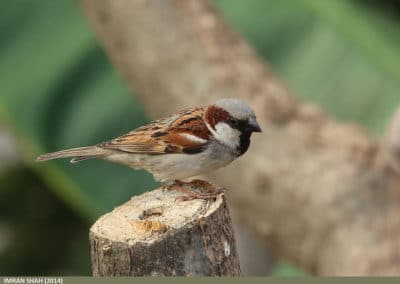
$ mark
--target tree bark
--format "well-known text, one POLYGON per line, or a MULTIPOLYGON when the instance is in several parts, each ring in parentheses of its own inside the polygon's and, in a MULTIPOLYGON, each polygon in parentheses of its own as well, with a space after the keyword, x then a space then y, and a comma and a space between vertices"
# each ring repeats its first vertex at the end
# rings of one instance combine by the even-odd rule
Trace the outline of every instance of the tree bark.
POLYGON ((188 201, 179 201, 175 199, 182 196, 177 192, 158 189, 134 198, 99 218, 90 230, 90 241, 93 276, 240 276, 240 268, 230 216, 225 197, 220 195, 215 201, 196 200, 188 201))
POLYGON ((264 132, 262 136, 254 136, 249 152, 231 166, 212 175, 219 183, 230 188, 229 197, 233 211, 233 216, 254 230, 269 246, 276 255, 296 263, 309 272, 322 275, 400 275, 400 211, 399 176, 397 171, 391 169, 387 157, 391 155, 387 148, 370 137, 358 126, 338 123, 313 105, 303 103, 294 98, 281 81, 274 76, 243 39, 228 28, 209 1, 184 0, 146 1, 118 0, 80 0, 83 10, 111 59, 131 88, 135 90, 149 112, 155 118, 187 106, 210 103, 221 97, 238 97, 246 100, 254 107, 264 132))

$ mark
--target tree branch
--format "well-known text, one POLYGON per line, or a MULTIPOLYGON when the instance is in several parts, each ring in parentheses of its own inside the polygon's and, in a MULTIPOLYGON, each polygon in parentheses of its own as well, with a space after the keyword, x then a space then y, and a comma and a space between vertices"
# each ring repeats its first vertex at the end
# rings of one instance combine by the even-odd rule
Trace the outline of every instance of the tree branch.
POLYGON ((229 167, 215 174, 218 183, 230 188, 229 196, 234 216, 252 228, 259 236, 265 240, 275 254, 294 262, 310 272, 322 275, 377 275, 400 274, 400 244, 398 240, 400 225, 399 180, 395 171, 388 171, 381 146, 356 125, 339 124, 314 106, 300 102, 292 96, 282 82, 273 75, 243 39, 229 29, 209 1, 183 0, 147 1, 117 0, 81 0, 82 7, 89 21, 112 60, 131 88, 135 90, 151 115, 157 117, 183 107, 212 102, 221 97, 238 97, 247 100, 254 108, 264 130, 263 136, 254 136, 249 153, 229 167))

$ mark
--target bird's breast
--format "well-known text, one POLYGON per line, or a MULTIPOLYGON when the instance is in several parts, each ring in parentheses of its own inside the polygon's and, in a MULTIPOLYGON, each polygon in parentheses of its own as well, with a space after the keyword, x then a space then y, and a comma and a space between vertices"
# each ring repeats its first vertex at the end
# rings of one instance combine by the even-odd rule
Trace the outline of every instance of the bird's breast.
POLYGON ((219 145, 215 143, 210 143, 202 152, 195 154, 183 154, 179 153, 175 154, 158 155, 148 156, 148 157, 143 168, 152 173, 158 180, 163 181, 188 178, 202 174, 205 174, 209 172, 225 166, 234 160, 235 156, 232 152, 227 150, 225 146, 219 145))

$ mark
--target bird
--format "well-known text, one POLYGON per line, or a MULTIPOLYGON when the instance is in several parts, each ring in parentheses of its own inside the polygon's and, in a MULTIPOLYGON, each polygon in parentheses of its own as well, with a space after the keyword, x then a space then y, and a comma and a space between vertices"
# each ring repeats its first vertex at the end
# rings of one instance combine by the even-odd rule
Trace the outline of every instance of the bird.
POLYGON ((218 99, 214 104, 188 108, 142 126, 114 139, 91 146, 68 149, 41 155, 37 157, 36 161, 41 162, 61 158, 71 158, 71 164, 90 159, 96 158, 128 166, 134 169, 143 169, 151 173, 156 181, 160 181, 167 189, 175 189, 187 194, 184 200, 213 198, 221 192, 221 190, 208 190, 202 193, 189 189, 189 185, 204 186, 211 185, 207 182, 197 179, 187 182, 182 180, 214 171, 229 164, 248 150, 250 143, 250 138, 253 132, 262 132, 253 109, 243 100, 232 98, 218 99))

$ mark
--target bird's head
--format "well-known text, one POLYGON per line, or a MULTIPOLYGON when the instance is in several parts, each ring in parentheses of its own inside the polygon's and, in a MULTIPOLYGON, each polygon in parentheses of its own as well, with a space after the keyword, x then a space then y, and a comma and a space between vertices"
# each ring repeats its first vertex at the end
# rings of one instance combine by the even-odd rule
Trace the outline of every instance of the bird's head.
POLYGON ((218 100, 215 104, 208 106, 205 115, 205 120, 208 128, 216 140, 232 149, 232 150, 237 151, 238 155, 241 155, 247 151, 250 143, 250 137, 253 132, 262 132, 257 120, 254 112, 248 104, 242 100, 229 98, 218 100))

